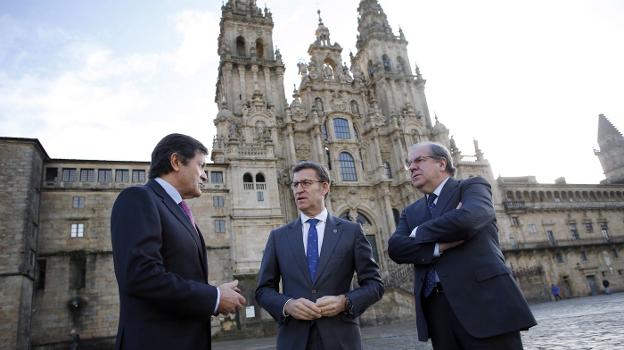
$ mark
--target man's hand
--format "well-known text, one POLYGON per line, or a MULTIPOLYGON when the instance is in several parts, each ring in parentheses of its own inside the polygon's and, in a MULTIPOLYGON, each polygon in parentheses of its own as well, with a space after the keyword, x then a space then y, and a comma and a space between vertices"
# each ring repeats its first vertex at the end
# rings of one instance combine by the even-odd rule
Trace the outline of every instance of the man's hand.
POLYGON ((240 290, 238 287, 238 280, 231 281, 233 282, 224 283, 218 287, 220 294, 220 298, 218 310, 219 313, 230 313, 234 312, 238 309, 243 307, 246 303, 246 299, 240 294, 240 290))
POLYGON ((301 320, 312 320, 317 319, 321 317, 321 309, 313 302, 307 299, 303 298, 297 299, 292 299, 284 305, 284 310, 286 314, 291 316, 296 319, 301 320))
POLYGON ((343 295, 336 296, 326 296, 319 298, 316 302, 316 306, 320 308, 322 316, 327 317, 333 317, 346 310, 346 297, 343 295))
POLYGON ((442 253, 447 250, 455 247, 463 243, 465 241, 463 240, 459 240, 461 241, 447 242, 443 242, 439 243, 439 249, 440 253, 442 253))

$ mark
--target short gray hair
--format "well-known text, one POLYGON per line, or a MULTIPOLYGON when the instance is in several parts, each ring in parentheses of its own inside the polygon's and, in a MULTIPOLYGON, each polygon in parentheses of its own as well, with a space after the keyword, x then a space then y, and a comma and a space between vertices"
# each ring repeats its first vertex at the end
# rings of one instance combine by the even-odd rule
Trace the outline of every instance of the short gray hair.
POLYGON ((428 141, 412 145, 412 149, 416 147, 423 146, 428 146, 431 152, 430 156, 437 159, 442 159, 446 160, 446 166, 445 171, 452 176, 455 176, 456 169, 453 164, 453 161, 450 152, 447 147, 441 144, 433 142, 428 142, 428 141))

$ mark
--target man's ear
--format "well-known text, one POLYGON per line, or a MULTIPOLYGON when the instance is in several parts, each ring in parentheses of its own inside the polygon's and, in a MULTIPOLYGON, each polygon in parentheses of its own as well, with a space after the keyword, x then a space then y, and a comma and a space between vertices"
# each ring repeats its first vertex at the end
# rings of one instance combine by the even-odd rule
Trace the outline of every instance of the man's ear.
POLYGON ((327 182, 323 182, 321 183, 322 187, 325 191, 324 195, 328 194, 330 189, 330 184, 327 182))
POLYGON ((179 171, 182 164, 180 157, 177 153, 172 153, 169 158, 170 164, 174 172, 175 171, 179 171))

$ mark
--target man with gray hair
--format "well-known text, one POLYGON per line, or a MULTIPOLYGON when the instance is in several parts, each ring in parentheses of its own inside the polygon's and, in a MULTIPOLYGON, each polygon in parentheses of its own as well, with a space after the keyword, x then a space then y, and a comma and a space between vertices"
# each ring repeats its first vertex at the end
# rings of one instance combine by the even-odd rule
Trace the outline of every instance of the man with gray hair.
POLYGON ((424 196, 403 210, 396 230, 389 240, 388 251, 390 258, 398 263, 413 264, 415 272, 414 285, 418 337, 422 342, 431 337, 434 350, 486 349, 523 349, 519 331, 534 326, 536 322, 522 294, 511 275, 499 246, 497 226, 490 185, 483 177, 474 177, 464 180, 454 180, 455 171, 450 153, 446 147, 436 143, 427 142, 413 145, 409 153, 409 168, 412 183, 424 196))

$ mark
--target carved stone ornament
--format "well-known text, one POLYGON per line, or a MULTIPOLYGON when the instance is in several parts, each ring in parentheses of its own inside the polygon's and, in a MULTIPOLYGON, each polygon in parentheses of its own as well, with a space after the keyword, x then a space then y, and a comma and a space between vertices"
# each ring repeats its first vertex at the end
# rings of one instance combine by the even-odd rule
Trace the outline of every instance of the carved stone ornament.
POLYGON ((348 102, 347 101, 344 97, 342 92, 336 91, 335 90, 332 94, 332 98, 330 102, 331 105, 334 110, 341 111, 343 112, 346 111, 348 102))

